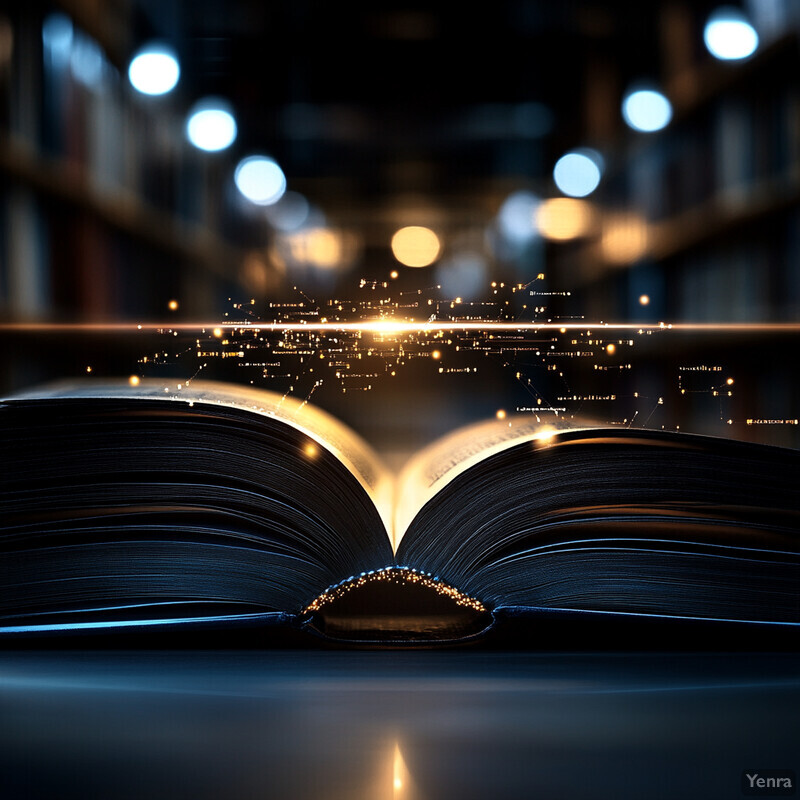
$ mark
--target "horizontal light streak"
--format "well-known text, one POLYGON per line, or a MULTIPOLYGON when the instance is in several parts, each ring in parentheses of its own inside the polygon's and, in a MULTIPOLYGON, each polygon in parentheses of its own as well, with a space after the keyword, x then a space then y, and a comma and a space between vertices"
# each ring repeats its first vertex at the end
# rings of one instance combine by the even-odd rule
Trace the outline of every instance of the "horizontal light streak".
POLYGON ((0 323, 0 332, 59 333, 92 333, 158 331, 200 332, 219 328, 232 331, 245 330, 275 332, 363 332, 381 334, 400 334, 448 331, 488 331, 540 331, 554 332, 611 330, 636 331, 733 332, 753 333, 766 332, 800 332, 800 322, 754 323, 714 322, 694 323, 615 323, 586 321, 566 323, 456 321, 416 322, 379 321, 310 323, 294 322, 267 322, 255 323, 240 322, 132 323, 0 323))

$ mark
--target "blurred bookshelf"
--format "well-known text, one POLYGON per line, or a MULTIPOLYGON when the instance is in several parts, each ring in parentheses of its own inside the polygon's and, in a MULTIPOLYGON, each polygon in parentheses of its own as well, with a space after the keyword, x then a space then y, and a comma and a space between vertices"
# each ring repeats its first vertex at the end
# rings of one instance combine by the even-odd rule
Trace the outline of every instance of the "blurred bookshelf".
POLYGON ((791 32, 770 43, 744 64, 707 63, 689 68, 673 80, 674 116, 668 128, 653 134, 623 134, 608 147, 608 169, 599 194, 602 205, 592 236, 575 246, 553 248, 551 266, 574 288, 589 316, 623 319, 744 322, 793 321, 800 315, 800 240, 797 235, 800 206, 800 83, 797 76, 800 48, 797 33, 791 32), (652 302, 643 309, 638 300, 645 293, 652 302))
MULTIPOLYGON (((0 11, 0 317, 4 322, 138 322, 162 319, 217 320, 230 310, 230 298, 286 298, 292 285, 269 249, 271 233, 265 220, 244 214, 227 155, 198 152, 184 137, 184 117, 190 87, 169 98, 147 98, 128 85, 124 69, 142 25, 134 3, 123 0, 14 0, 0 11), (170 317, 166 304, 179 299, 180 311, 170 317)), ((569 314, 597 322, 793 323, 800 318, 800 49, 797 26, 780 31, 745 62, 719 63, 697 49, 703 9, 686 14, 690 4, 666 2, 660 79, 675 111, 670 125, 658 133, 637 134, 625 128, 617 110, 626 55, 612 53, 588 66, 583 128, 569 127, 575 146, 588 142, 602 152, 606 168, 598 191, 586 201, 593 219, 587 234, 573 241, 535 244, 512 265, 486 250, 487 278, 527 281, 544 271, 548 288, 571 293, 569 314)), ((794 340, 767 330, 754 335, 676 336, 667 349, 643 340, 638 346, 641 384, 655 398, 672 392, 682 367, 712 362, 737 378, 734 416, 744 420, 754 408, 764 417, 800 417, 800 379, 788 365, 794 362, 794 340)), ((357 274, 382 280, 395 266, 385 233, 404 221, 406 191, 434 180, 406 151, 394 162, 395 194, 379 200, 379 168, 354 176, 305 172, 293 184, 311 197, 314 187, 337 208, 334 213, 368 245, 357 274), (356 200, 339 187, 369 183, 374 193, 356 200)), ((508 128, 491 147, 502 170, 480 183, 468 177, 449 187, 452 204, 424 206, 445 232, 469 233, 470 248, 479 249, 502 201, 519 187, 547 195, 533 165, 544 160, 542 143, 519 134, 509 101, 508 128)), ((90 364, 106 375, 143 352, 140 342, 110 332, 102 337, 5 336, 0 382, 6 392, 61 374, 78 375, 90 364)), ((386 427, 386 415, 402 421, 395 436, 401 441, 419 421, 426 397, 441 408, 454 404, 421 373, 407 395, 375 392, 371 399, 391 411, 368 422, 376 430, 386 427)), ((528 402, 500 373, 458 388, 459 404, 468 396, 477 415, 528 402)), ((714 402, 687 396, 658 421, 671 427, 686 419, 718 431, 725 421, 714 402)), ((367 400, 332 401, 336 413, 371 420, 367 400)), ((735 433, 778 441, 800 441, 793 429, 761 429, 735 433)), ((307 131, 296 141, 282 142, 286 151, 302 151, 312 166, 318 153, 307 131)), ((419 271, 407 270, 398 282, 415 280, 432 282, 419 271)), ((553 153, 565 151, 562 135, 550 144, 553 153)), ((374 150, 363 148, 359 163, 370 161, 374 150)), ((369 136, 383 129, 363 125, 369 136)))
POLYGON ((123 62, 114 63, 100 43, 73 20, 92 20, 119 59, 124 52, 122 31, 130 21, 119 4, 68 3, 63 6, 32 2, 15 4, 0 21, 10 40, 0 93, 0 173, 5 187, 0 200, 0 306, 4 319, 29 321, 137 319, 162 316, 169 297, 180 297, 185 312, 199 316, 221 312, 221 302, 240 282, 247 249, 227 235, 225 205, 228 165, 192 150, 182 134, 182 118, 166 102, 138 96, 125 84, 123 62))
MULTIPOLYGON (((722 63, 711 60, 688 64, 664 86, 673 101, 674 115, 667 129, 644 135, 621 130, 606 144, 607 170, 601 186, 589 235, 578 241, 549 248, 550 271, 571 288, 587 319, 677 323, 796 323, 800 318, 800 79, 800 41, 795 30, 775 38, 744 63, 722 63)), ((648 389, 656 397, 673 391, 676 377, 692 365, 720 365, 739 378, 731 416, 748 420, 747 409, 760 408, 763 417, 781 419, 795 416, 800 403, 800 381, 794 367, 797 334, 766 328, 762 330, 722 331, 681 335, 666 349, 644 345, 648 389)), ((679 421, 724 435, 723 413, 709 398, 691 397, 691 392, 680 400, 666 422, 670 427, 679 421)), ((799 444, 796 422, 772 428, 737 427, 734 435, 779 444, 799 444)))

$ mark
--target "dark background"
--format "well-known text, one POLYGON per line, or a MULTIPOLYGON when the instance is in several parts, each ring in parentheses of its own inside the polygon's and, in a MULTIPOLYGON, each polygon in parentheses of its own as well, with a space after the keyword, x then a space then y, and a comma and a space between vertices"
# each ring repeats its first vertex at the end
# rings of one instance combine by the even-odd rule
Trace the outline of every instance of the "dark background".
MULTIPOLYGON (((360 280, 392 281, 395 293, 442 284, 442 299, 469 292, 477 300, 494 280, 525 283, 544 273, 540 289, 571 294, 546 313, 593 322, 792 323, 800 313, 800 113, 798 5, 794 0, 752 0, 741 5, 759 30, 759 49, 745 61, 717 62, 703 46, 703 27, 714 3, 499 0, 490 4, 311 2, 82 0, 5 2, 0 8, 0 309, 4 323, 219 322, 237 301, 268 319, 270 303, 298 300, 297 285, 315 304, 358 295, 360 280), (594 222, 582 236, 569 241, 507 239, 501 222, 505 202, 520 191, 544 200, 561 196, 551 172, 561 154, 577 147, 593 147, 606 162, 601 184, 589 198, 594 222), (268 214, 242 200, 233 183, 237 160, 256 151, 274 156, 285 172, 289 190, 304 195, 313 210, 309 224, 333 235, 341 257, 323 268, 301 254, 268 214), (137 94, 127 80, 127 65, 139 46, 154 38, 171 43, 181 60, 181 80, 172 94, 155 98, 137 94), (192 148, 183 132, 187 111, 209 94, 227 99, 238 118, 238 138, 227 152, 205 153, 192 148), (674 116, 660 133, 636 133, 625 126, 619 107, 628 86, 650 80, 672 100, 674 116), (430 226, 443 242, 440 259, 425 270, 399 266, 388 246, 394 230, 411 223, 430 226), (66 44, 52 35, 67 19, 73 33, 66 44)), ((800 417, 794 334, 746 330, 641 339, 630 354, 636 370, 618 381, 597 373, 592 362, 570 364, 570 388, 577 394, 617 393, 622 399, 610 405, 571 402, 568 409, 607 422, 673 427, 785 444, 798 444, 797 425, 746 425, 747 418, 783 420, 800 417), (677 390, 680 367, 713 364, 737 381, 731 400, 714 397, 711 381, 698 376, 686 396, 677 390)), ((513 377, 519 366, 489 359, 477 379, 438 379, 427 361, 407 368, 396 382, 357 396, 318 390, 313 398, 383 446, 415 446, 462 422, 531 404, 533 395, 513 377)), ((5 393, 60 376, 124 376, 139 371, 137 360, 161 346, 149 339, 103 329, 90 335, 50 331, 1 333, 0 386, 5 393)), ((535 372, 540 397, 564 394, 535 372)), ((174 376, 187 378, 186 366, 174 365, 174 376)), ((221 368, 205 377, 232 377, 221 368)))

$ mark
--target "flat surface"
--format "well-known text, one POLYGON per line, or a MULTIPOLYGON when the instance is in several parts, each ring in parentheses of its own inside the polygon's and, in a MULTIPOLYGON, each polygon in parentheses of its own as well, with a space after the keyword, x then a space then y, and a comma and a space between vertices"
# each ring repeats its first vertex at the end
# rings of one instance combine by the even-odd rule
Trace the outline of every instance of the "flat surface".
POLYGON ((515 798, 734 798, 739 796, 743 769, 793 769, 799 771, 800 656, 793 654, 583 654, 428 651, 108 652, 30 652, 0 652, 0 795, 4 798, 277 798, 337 800, 515 798))

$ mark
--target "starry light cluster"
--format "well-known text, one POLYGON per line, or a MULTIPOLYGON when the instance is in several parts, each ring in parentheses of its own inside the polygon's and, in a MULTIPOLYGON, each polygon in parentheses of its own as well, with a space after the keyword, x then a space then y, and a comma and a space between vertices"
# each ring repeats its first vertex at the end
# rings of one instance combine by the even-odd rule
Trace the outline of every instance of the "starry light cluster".
POLYGON ((415 584, 435 591, 439 594, 450 599, 458 605, 479 612, 487 611, 485 606, 478 600, 462 592, 428 573, 407 567, 391 566, 375 570, 364 572, 357 576, 352 576, 330 587, 303 610, 302 615, 311 614, 339 599, 352 591, 374 582, 390 582, 398 585, 415 584))
POLYGON ((237 382, 266 386, 274 390, 308 400, 322 387, 343 393, 371 391, 379 380, 392 379, 413 362, 428 361, 438 376, 471 375, 499 367, 512 375, 532 397, 532 405, 543 411, 557 411, 557 398, 544 391, 542 384, 559 380, 558 395, 574 394, 564 375, 564 364, 577 359, 597 359, 595 369, 610 370, 631 369, 621 362, 625 350, 634 344, 629 332, 583 330, 582 318, 560 315, 554 307, 570 296, 570 292, 544 291, 545 274, 539 274, 527 283, 491 282, 483 299, 442 298, 439 285, 408 291, 397 291, 392 281, 360 281, 356 299, 330 299, 320 305, 296 287, 293 301, 271 302, 259 309, 254 298, 247 303, 233 303, 223 323, 204 325, 190 342, 180 326, 164 328, 161 333, 178 340, 139 362, 146 367, 187 361, 187 382, 205 372, 235 367, 237 382))
MULTIPOLYGON (((232 302, 222 321, 153 327, 170 341, 139 360, 141 374, 158 374, 159 368, 181 368, 184 386, 199 377, 260 386, 307 403, 317 394, 372 392, 382 381, 394 381, 414 364, 413 379, 418 380, 426 368, 437 380, 452 381, 455 392, 463 391, 479 372, 487 381, 504 372, 516 404, 496 411, 500 420, 508 413, 533 413, 542 423, 552 417, 585 418, 614 425, 679 428, 687 397, 707 396, 708 414, 730 426, 758 416, 752 409, 735 411, 732 404, 733 378, 722 386, 705 378, 703 365, 685 364, 656 384, 647 379, 647 391, 640 391, 638 364, 660 350, 670 350, 665 337, 719 333, 749 336, 752 326, 717 323, 610 323, 570 313, 571 291, 550 290, 543 272, 524 283, 492 281, 477 300, 443 296, 441 285, 401 291, 394 270, 383 280, 360 279, 351 295, 317 301, 295 286, 291 297, 275 301, 232 302), (699 380, 686 384, 690 372, 699 380)), ((730 376, 727 366, 716 364, 714 370, 730 376)), ((167 304, 171 312, 180 308, 177 299, 167 304)), ((650 297, 643 295, 639 303, 647 306, 650 297)))

